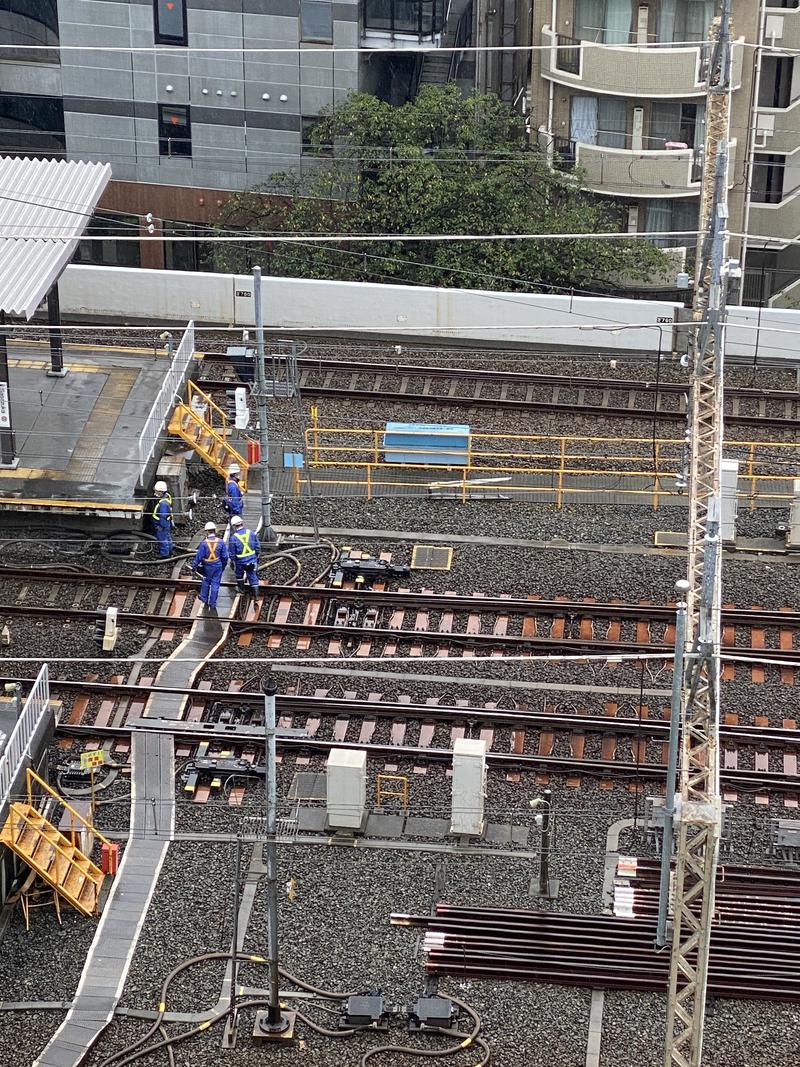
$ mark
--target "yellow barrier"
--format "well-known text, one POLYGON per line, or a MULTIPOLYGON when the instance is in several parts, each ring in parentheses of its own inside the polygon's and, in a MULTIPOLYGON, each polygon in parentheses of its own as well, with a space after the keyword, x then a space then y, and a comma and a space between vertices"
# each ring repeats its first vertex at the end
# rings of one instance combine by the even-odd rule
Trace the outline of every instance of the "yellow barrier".
MULTIPOLYGON (((384 430, 321 427, 316 420, 305 433, 306 456, 310 467, 352 469, 363 477, 327 479, 309 478, 312 485, 362 486, 369 500, 380 487, 421 489, 425 483, 381 477, 386 471, 432 471, 454 478, 453 487, 465 502, 473 490, 486 493, 488 487, 470 479, 483 475, 487 483, 503 480, 502 492, 551 494, 558 509, 571 497, 624 494, 649 498, 657 511, 663 498, 681 496, 673 484, 670 489, 663 483, 672 482, 682 466, 685 446, 684 438, 626 438, 528 434, 471 434, 464 464, 444 465, 432 459, 442 454, 432 447, 402 447, 402 452, 415 458, 411 462, 395 463, 382 459, 384 430), (552 484, 505 484, 521 477, 539 479, 547 475, 552 484), (616 484, 574 485, 572 479, 613 479, 616 484), (652 486, 642 487, 641 480, 652 481, 652 486)), ((738 495, 753 511, 757 501, 783 502, 792 499, 790 481, 800 475, 800 443, 731 441, 726 444, 725 455, 741 460, 740 480, 749 487, 738 495)), ((404 430, 404 435, 431 438, 436 432, 404 430)), ((295 472, 294 489, 296 496, 302 491, 299 476, 295 472)), ((440 431, 441 436, 450 436, 448 431, 440 431)))

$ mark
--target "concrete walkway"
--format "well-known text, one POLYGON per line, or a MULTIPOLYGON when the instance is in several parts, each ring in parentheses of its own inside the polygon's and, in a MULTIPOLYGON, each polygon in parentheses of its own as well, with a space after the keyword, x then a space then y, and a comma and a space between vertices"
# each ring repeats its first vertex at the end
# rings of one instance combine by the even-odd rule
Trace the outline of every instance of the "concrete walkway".
MULTIPOLYGON (((141 731, 133 734, 131 751, 132 771, 131 824, 124 854, 90 949, 71 1009, 33 1067, 78 1067, 86 1052, 113 1018, 169 845, 175 834, 174 744, 172 736, 141 731)), ((218 600, 217 616, 199 616, 185 638, 159 670, 155 682, 156 686, 189 688, 207 658, 225 641, 237 598, 232 572, 227 569, 218 600)), ((143 715, 147 717, 181 719, 187 699, 177 694, 152 694, 143 715)), ((260 496, 248 493, 245 499, 245 522, 256 523, 260 512, 260 496)))

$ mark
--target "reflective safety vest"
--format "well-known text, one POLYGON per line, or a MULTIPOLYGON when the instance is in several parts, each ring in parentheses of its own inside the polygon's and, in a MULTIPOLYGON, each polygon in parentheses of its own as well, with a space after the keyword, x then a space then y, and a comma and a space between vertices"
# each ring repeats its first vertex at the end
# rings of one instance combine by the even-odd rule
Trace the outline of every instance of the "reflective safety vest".
POLYGON ((238 559, 242 560, 256 555, 255 550, 250 544, 251 531, 248 529, 241 532, 236 531, 233 535, 236 540, 238 540, 241 546, 241 551, 236 553, 238 559))
POLYGON ((171 517, 172 505, 172 499, 170 493, 164 493, 161 497, 157 498, 154 507, 152 514, 152 518, 158 521, 162 518, 162 516, 159 509, 162 502, 167 502, 169 509, 169 513, 167 517, 171 517))
POLYGON ((208 554, 206 558, 206 562, 218 562, 219 539, 215 538, 213 540, 210 538, 206 538, 205 542, 208 548, 208 554))

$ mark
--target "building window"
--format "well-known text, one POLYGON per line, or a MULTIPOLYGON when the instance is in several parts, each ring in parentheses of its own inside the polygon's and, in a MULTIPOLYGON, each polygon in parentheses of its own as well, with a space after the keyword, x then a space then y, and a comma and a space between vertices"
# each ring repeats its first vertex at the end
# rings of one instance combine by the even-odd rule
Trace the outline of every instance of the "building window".
MULTIPOLYGON (((58 16, 55 0, 0 0, 0 39, 7 45, 57 45, 59 38, 58 16)), ((26 62, 42 59, 42 54, 37 52, 24 53, 26 62)), ((52 62, 53 58, 45 53, 45 61, 52 62)), ((3 58, 8 58, 7 52, 3 58)))
POLYGON ((765 108, 787 108, 792 101, 791 96, 791 91, 793 76, 793 58, 780 56, 763 56, 759 88, 758 106, 765 108))
POLYGON ((0 94, 0 153, 46 157, 51 156, 63 156, 65 152, 64 118, 63 103, 60 99, 34 95, 0 94))
POLYGON ((606 147, 619 148, 627 148, 627 121, 628 105, 626 100, 614 97, 576 96, 571 97, 570 120, 570 137, 573 142, 587 144, 594 144, 606 147))
POLYGON ((161 156, 192 156, 190 118, 188 106, 159 105, 159 152, 161 156))
POLYGON ((756 203, 771 204, 779 204, 783 197, 784 176, 786 157, 782 155, 755 153, 753 159, 752 201, 756 203))
POLYGON ((699 223, 699 204, 697 200, 682 199, 674 200, 659 198, 645 202, 645 231, 652 233, 661 233, 671 231, 689 233, 689 236, 650 238, 652 244, 662 247, 693 247, 697 241, 692 232, 697 230, 699 223))
POLYGON ((137 267, 141 266, 140 255, 140 244, 135 241, 119 241, 116 237, 138 235, 140 231, 139 217, 134 215, 105 212, 97 212, 86 227, 86 236, 102 237, 102 240, 82 241, 78 244, 74 258, 76 263, 126 267, 137 267))
POLYGON ((301 0, 300 6, 301 18, 301 40, 305 42, 322 43, 332 43, 333 35, 332 3, 327 0, 301 0))
POLYGON ((709 28, 716 9, 715 0, 659 0, 656 36, 659 43, 703 42, 707 40, 709 28))
POLYGON ((177 241, 170 238, 187 236, 197 238, 217 234, 214 229, 205 225, 179 221, 163 220, 163 226, 165 269, 195 272, 200 271, 214 271, 216 267, 215 260, 215 246, 213 242, 196 241, 177 241))
POLYGON ((576 0, 574 20, 575 30, 575 38, 582 41, 610 44, 626 44, 630 42, 633 22, 633 0, 576 0))
POLYGON ((154 27, 156 43, 176 45, 187 45, 186 15, 186 0, 154 0, 154 27))
POLYGON ((333 154, 333 144, 329 143, 316 144, 312 143, 312 139, 311 132, 319 122, 319 116, 303 116, 301 121, 302 123, 302 140, 301 149, 304 154, 320 156, 328 156, 333 154))

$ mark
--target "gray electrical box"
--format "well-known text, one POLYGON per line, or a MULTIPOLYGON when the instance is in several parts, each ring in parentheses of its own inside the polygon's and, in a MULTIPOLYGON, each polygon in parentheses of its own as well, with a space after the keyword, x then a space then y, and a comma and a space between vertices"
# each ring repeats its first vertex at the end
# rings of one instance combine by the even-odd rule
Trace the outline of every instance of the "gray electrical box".
POLYGON ((723 543, 734 543, 736 536, 736 522, 738 506, 738 486, 739 464, 738 460, 722 458, 721 467, 721 499, 720 538, 723 543))
POLYGON ((366 751, 333 748, 330 752, 327 762, 326 775, 326 801, 328 825, 331 829, 360 829, 364 820, 366 805, 366 751))
POLYGON ((792 485, 792 501, 790 505, 788 530, 786 538, 787 547, 791 547, 796 548, 800 547, 800 479, 794 479, 792 485))
POLYGON ((484 802, 486 790, 486 745, 483 740, 462 738, 455 741, 453 753, 451 834, 481 837, 485 827, 484 802))

